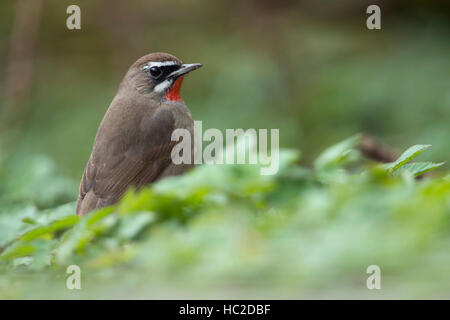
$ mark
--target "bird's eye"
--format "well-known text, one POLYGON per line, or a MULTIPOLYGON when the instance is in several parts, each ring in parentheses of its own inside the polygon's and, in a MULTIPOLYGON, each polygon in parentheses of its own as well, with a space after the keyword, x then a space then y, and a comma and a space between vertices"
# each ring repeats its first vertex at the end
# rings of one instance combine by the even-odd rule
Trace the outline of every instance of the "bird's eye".
POLYGON ((152 66, 154 67, 151 67, 149 71, 150 71, 150 74, 153 78, 157 79, 158 78, 162 75, 162 70, 158 67, 152 66))

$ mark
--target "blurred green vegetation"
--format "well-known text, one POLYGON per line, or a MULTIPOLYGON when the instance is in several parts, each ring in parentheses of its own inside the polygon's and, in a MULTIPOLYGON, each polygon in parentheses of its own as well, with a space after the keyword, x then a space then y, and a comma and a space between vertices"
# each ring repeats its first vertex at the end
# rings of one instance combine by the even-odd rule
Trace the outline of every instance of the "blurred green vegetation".
MULTIPOLYGON (((259 175, 259 166, 245 165, 202 166, 183 176, 165 179, 138 193, 129 191, 117 206, 98 210, 80 218, 74 215, 74 202, 40 212, 33 204, 11 207, 1 212, 0 237, 0 298, 7 298, 225 298, 261 297, 266 298, 336 297, 341 298, 448 298, 448 266, 450 262, 450 182, 449 177, 427 179, 417 182, 413 176, 424 172, 423 167, 411 161, 429 146, 415 146, 407 150, 396 162, 389 165, 376 165, 363 159, 355 148, 359 138, 353 137, 326 150, 316 159, 313 170, 297 166, 298 153, 291 150, 281 151, 279 174, 270 176, 259 175), (382 273, 382 290, 374 293, 366 288, 367 267, 374 264, 380 266, 382 273), (72 291, 65 288, 67 265, 80 265, 82 291, 72 291), (344 168, 353 168, 352 173, 344 168)), ((53 202, 62 195, 55 193, 53 202)))
MULTIPOLYGON (((3 1, 0 5, 0 243, 1 250, 0 298, 76 297, 212 297, 448 297, 450 179, 444 165, 434 177, 415 182, 410 171, 427 167, 428 163, 404 167, 395 176, 386 168, 363 161, 348 141, 318 157, 326 147, 358 132, 366 132, 401 150, 416 144, 433 144, 421 158, 438 162, 449 160, 450 80, 450 7, 447 1, 344 1, 208 1, 119 1, 77 1, 82 13, 82 30, 69 31, 65 26, 66 10, 73 0, 43 0, 37 21, 35 44, 24 56, 11 54, 17 26, 17 14, 20 1, 3 1), (203 128, 280 128, 280 146, 289 150, 302 150, 301 160, 286 150, 283 169, 274 177, 261 177, 249 166, 202 167, 185 177, 168 179, 137 195, 131 193, 116 207, 91 214, 78 222, 72 213, 78 185, 99 123, 128 67, 140 56, 155 51, 170 52, 186 62, 201 62, 205 67, 189 76, 183 86, 183 97, 196 120, 203 120, 203 128), (21 76, 21 70, 10 66, 24 62, 33 64, 30 83, 19 104, 12 106, 7 85, 12 73, 21 76), (81 264, 90 291, 72 292, 65 289, 65 266, 71 263, 81 264), (372 263, 382 266, 384 291, 370 293, 365 287, 365 268, 372 263), (366 5, 378 3, 382 10, 382 30, 372 31, 365 29, 366 5)), ((18 37, 19 50, 25 39, 18 37)))

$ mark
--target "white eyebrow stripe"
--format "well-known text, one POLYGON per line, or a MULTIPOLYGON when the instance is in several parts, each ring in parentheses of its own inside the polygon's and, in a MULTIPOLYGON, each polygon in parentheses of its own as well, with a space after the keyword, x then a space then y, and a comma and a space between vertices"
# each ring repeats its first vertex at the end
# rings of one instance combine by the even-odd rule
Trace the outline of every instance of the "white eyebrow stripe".
POLYGON ((164 61, 162 62, 150 62, 142 68, 144 69, 142 70, 146 70, 152 67, 158 67, 169 66, 178 65, 180 64, 174 61, 164 61))

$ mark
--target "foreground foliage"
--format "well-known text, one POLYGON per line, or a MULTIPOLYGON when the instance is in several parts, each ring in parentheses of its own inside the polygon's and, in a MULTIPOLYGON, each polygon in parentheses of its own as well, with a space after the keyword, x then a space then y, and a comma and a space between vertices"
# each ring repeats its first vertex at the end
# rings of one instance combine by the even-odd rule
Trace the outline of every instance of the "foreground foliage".
POLYGON ((394 163, 379 165, 363 159, 356 149, 359 137, 353 137, 326 150, 315 161, 313 169, 298 166, 299 154, 288 150, 281 151, 279 173, 273 176, 260 176, 258 166, 244 165, 201 166, 184 176, 169 178, 139 192, 130 190, 117 206, 102 209, 80 218, 74 215, 74 202, 48 208, 73 197, 75 188, 66 180, 54 174, 46 160, 39 159, 43 171, 35 167, 19 182, 10 183, 14 169, 3 166, 0 205, 0 298, 35 297, 145 298, 154 297, 264 297, 268 298, 335 297, 448 297, 450 254, 450 178, 436 176, 417 180, 413 178, 442 165, 426 162, 412 162, 428 145, 413 146, 402 154, 394 163), (379 265, 382 272, 382 290, 375 292, 366 289, 366 270, 369 265, 379 265), (82 272, 82 290, 66 290, 66 267, 73 264, 80 265, 82 272))

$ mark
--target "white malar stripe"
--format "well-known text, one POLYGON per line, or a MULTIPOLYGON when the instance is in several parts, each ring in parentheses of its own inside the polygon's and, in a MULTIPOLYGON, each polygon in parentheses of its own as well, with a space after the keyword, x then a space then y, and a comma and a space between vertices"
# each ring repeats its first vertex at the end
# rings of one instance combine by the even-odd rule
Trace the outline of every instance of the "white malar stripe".
POLYGON ((154 91, 159 93, 164 92, 168 89, 169 89, 172 84, 172 80, 168 79, 167 79, 162 82, 154 87, 154 91))
POLYGON ((169 66, 178 65, 178 63, 174 61, 164 61, 162 62, 150 62, 142 68, 144 69, 142 70, 147 70, 151 68, 152 67, 158 67, 169 66))

